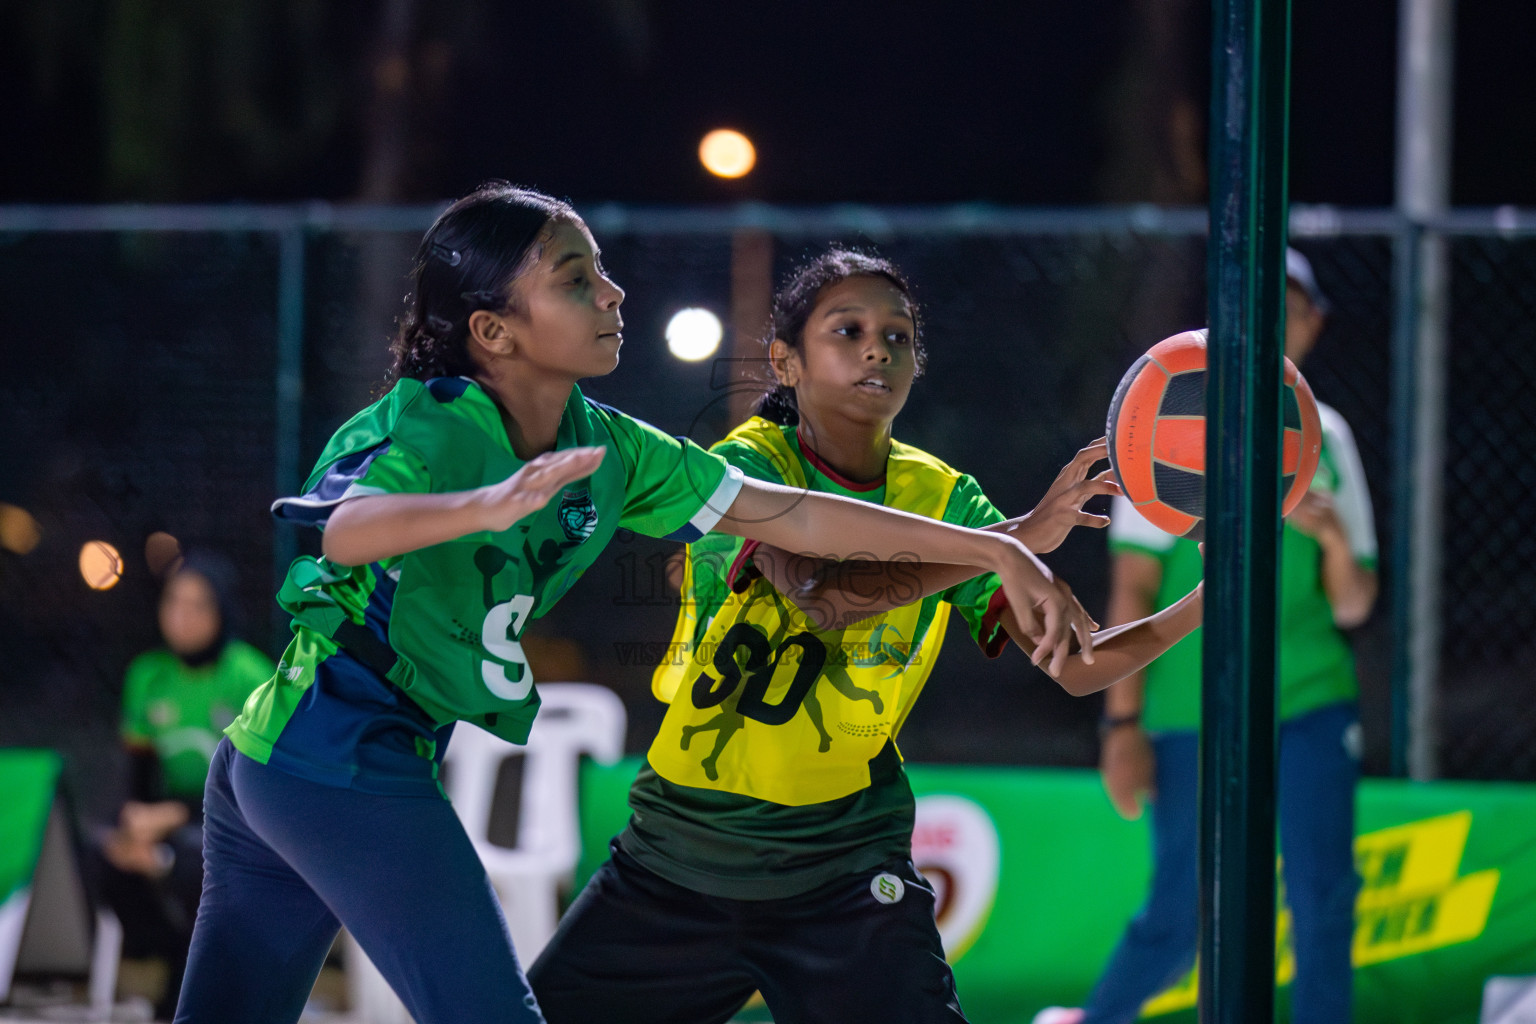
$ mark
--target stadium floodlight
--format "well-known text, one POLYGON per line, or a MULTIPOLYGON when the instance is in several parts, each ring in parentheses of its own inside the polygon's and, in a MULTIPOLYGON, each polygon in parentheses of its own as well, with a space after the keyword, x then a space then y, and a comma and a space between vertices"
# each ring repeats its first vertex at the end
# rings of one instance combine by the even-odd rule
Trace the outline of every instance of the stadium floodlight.
POLYGON ((749 138, 740 132, 729 129, 716 129, 706 134, 699 144, 699 158, 704 167, 712 174, 724 178, 739 178, 750 172, 755 165, 756 159, 755 147, 749 138))
POLYGON ((695 307, 680 310, 672 316, 664 332, 669 350, 675 357, 688 362, 696 362, 707 358, 716 352, 723 337, 723 328, 720 319, 709 310, 695 307))

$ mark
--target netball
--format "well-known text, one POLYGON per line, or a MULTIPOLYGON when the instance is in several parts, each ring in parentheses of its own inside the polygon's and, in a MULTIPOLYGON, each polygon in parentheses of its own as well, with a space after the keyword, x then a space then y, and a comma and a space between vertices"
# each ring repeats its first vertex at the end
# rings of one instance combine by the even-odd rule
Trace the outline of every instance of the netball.
MULTIPOLYGON (((1122 378, 1110 403, 1106 432, 1110 442, 1110 458, 1126 495, 1144 517, 1171 535, 1203 539, 1206 447, 1205 410, 1207 331, 1186 331, 1160 341, 1134 363, 1122 378)), ((1289 359, 1285 359, 1282 404, 1282 514, 1288 514, 1306 493, 1318 465, 1322 435, 1317 403, 1304 377, 1289 359)))

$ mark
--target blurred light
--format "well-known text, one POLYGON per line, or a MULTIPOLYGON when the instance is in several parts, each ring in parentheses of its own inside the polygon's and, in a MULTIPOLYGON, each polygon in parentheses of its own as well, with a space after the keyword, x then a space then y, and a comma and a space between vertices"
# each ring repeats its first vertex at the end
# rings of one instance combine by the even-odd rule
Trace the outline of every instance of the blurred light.
POLYGON ((170 570, 180 561, 182 554, 180 542, 172 535, 163 531, 157 531, 150 534, 145 540, 145 558, 152 575, 159 576, 170 570))
POLYGON ((123 570, 123 561, 117 549, 106 541, 94 540, 88 542, 82 547, 79 558, 79 570, 86 584, 94 590, 106 590, 114 587, 121 578, 123 570))
POLYGON ((718 317, 707 309, 699 308, 685 308, 673 315, 666 327, 665 334, 670 352, 681 360, 693 362, 707 358, 716 352, 723 337, 723 327, 718 317))
POLYGON ((35 518, 22 508, 10 504, 0 503, 0 547, 20 555, 29 554, 41 540, 41 529, 35 518))
POLYGON ((739 178, 751 171, 755 164, 756 157, 754 145, 745 135, 730 129, 718 129, 710 132, 703 137, 699 147, 699 157, 706 170, 717 176, 727 178, 739 178))

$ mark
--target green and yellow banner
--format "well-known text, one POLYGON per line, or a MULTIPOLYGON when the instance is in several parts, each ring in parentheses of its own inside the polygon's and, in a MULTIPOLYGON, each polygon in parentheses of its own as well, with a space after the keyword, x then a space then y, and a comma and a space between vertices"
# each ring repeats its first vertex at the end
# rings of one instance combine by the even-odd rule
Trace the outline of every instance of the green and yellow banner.
POLYGON ((61 768, 61 759, 54 751, 10 748, 0 750, 0 1002, 7 996, 30 901, 33 877, 41 850, 61 768))
POLYGON ((0 905, 5 905, 18 891, 29 887, 41 848, 61 766, 60 756, 51 750, 0 748, 0 905))
MULTIPOLYGON (((919 804, 913 856, 938 893, 940 927, 968 1016, 979 1024, 1026 1024, 1043 1005, 1080 1005, 1145 891, 1149 874, 1147 825, 1117 818, 1092 771, 907 765, 919 804)), ((1354 945, 1357 1021, 1385 1024, 1476 1024, 1484 982, 1489 976, 1536 974, 1536 786, 1514 784, 1416 783, 1372 779, 1360 785, 1355 859, 1361 879, 1354 945)), ((586 764, 582 777, 583 856, 578 884, 607 857, 606 843, 627 821, 626 793, 639 761, 632 759, 610 768, 586 764)), ((1193 1022, 1196 992, 1194 975, 1148 1002, 1143 1015, 1162 1024, 1193 1022)), ((1295 969, 1284 905, 1277 917, 1277 973, 1282 1002, 1295 969)))

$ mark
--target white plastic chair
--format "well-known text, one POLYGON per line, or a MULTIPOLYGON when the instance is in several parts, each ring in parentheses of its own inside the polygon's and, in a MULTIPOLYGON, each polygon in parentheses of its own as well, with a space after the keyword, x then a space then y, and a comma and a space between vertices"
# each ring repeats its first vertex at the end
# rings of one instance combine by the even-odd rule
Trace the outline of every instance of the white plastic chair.
MULTIPOLYGON (((117 916, 107 907, 91 908, 75 838, 62 799, 54 798, 49 806, 37 859, 22 885, 0 904, 0 1002, 8 1001, 15 974, 30 972, 86 973, 89 1010, 85 1019, 106 1021, 113 1012, 124 931, 117 916)), ((28 837, 6 837, 23 843, 28 837)))
MULTIPOLYGON (((622 701, 609 688, 587 683, 539 684, 542 705, 526 746, 518 746, 463 722, 456 727, 445 756, 445 788, 498 893, 520 962, 527 968, 552 936, 559 917, 559 891, 572 881, 581 850, 577 781, 580 759, 584 754, 605 765, 622 758, 627 717, 622 701), (489 825, 501 763, 515 755, 523 758, 516 847, 505 847, 489 841, 489 825)), ((403 1024, 411 1018, 350 935, 347 960, 354 1013, 371 1024, 403 1024)))
POLYGON ((445 758, 447 791, 499 894, 520 959, 530 964, 551 937, 558 919, 558 890, 571 882, 581 849, 578 808, 577 778, 580 759, 584 754, 603 764, 614 764, 623 754, 626 714, 621 700, 609 689, 591 683, 541 684, 542 705, 526 746, 520 748, 480 729, 461 725, 456 729, 445 758), (498 771, 505 758, 521 754, 524 759, 516 846, 510 848, 491 843, 488 833, 498 771))

